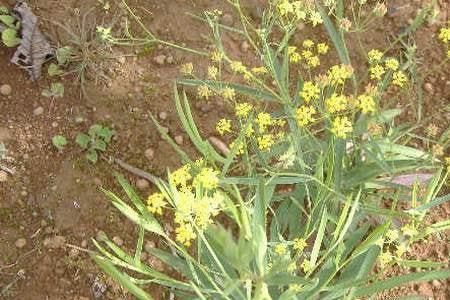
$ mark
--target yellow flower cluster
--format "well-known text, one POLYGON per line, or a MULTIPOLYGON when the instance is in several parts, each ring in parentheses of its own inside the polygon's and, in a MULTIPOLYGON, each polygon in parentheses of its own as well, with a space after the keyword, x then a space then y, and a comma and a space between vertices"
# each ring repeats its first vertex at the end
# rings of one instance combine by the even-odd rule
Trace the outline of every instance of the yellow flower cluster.
POLYGON ((233 61, 230 63, 230 67, 233 72, 240 74, 244 74, 248 72, 246 67, 244 66, 242 62, 238 61, 233 61))
POLYGON ((393 74, 392 83, 397 86, 401 88, 402 87, 408 82, 407 76, 402 71, 398 71, 393 74))
POLYGON ((202 168, 200 172, 198 173, 194 179, 194 185, 196 186, 200 186, 205 189, 208 190, 212 190, 217 188, 218 186, 219 181, 218 176, 219 173, 211 168, 202 168))
POLYGON ((311 101, 312 100, 316 100, 319 98, 320 94, 320 89, 317 85, 310 81, 308 81, 304 83, 302 91, 300 93, 301 98, 307 103, 311 101))
POLYGON ((274 121, 269 113, 263 112, 259 112, 256 118, 256 122, 258 126, 259 132, 263 133, 263 132, 267 131, 268 127, 274 124, 274 121))
POLYGON ((270 134, 264 134, 261 136, 257 138, 258 146, 258 147, 261 151, 265 151, 270 150, 270 149, 275 143, 275 139, 273 135, 273 134, 268 133, 270 134))
POLYGON ((301 238, 295 238, 293 242, 294 242, 293 247, 293 249, 297 250, 297 251, 301 252, 307 247, 307 243, 305 239, 301 238))
POLYGON ((162 193, 154 193, 148 197, 147 202, 147 207, 148 211, 154 214, 160 215, 162 214, 162 210, 166 205, 167 204, 164 197, 162 193))
POLYGON ((309 1, 296 1, 282 0, 278 3, 277 8, 280 16, 288 18, 295 22, 300 21, 308 22, 312 24, 312 26, 316 26, 324 22, 319 12, 315 10, 315 6, 309 1))
POLYGON ((303 50, 301 51, 301 55, 296 46, 288 46, 288 52, 289 58, 291 63, 299 63, 303 59, 305 60, 306 66, 310 68, 314 68, 320 65, 320 60, 319 56, 327 53, 329 48, 327 44, 323 43, 317 44, 316 49, 316 53, 313 52, 315 44, 313 40, 308 39, 303 42, 303 50))
MULTIPOLYGON (((221 204, 223 203, 223 195, 217 190, 219 182, 218 176, 218 172, 209 167, 202 167, 202 162, 196 162, 193 166, 185 165, 174 172, 169 174, 169 182, 177 189, 173 191, 172 199, 175 211, 175 217, 174 221, 178 225, 175 231, 177 241, 187 246, 191 246, 191 241, 196 238, 195 229, 204 230, 207 226, 213 222, 212 217, 216 216, 220 211, 221 204), (201 168, 194 177, 191 173, 196 168, 201 168), (191 179, 193 184, 190 185, 191 179)), ((153 210, 160 215, 163 207, 167 204, 161 194, 153 194, 148 201, 149 209, 153 210)))
POLYGON ((192 63, 186 63, 182 65, 180 69, 180 73, 183 75, 192 75, 193 73, 193 71, 194 67, 192 63))
POLYGON ((282 255, 286 254, 287 252, 287 248, 286 244, 282 243, 280 243, 276 245, 274 251, 277 254, 281 256, 282 255))
POLYGON ((316 121, 314 116, 316 113, 316 109, 312 106, 300 106, 296 111, 296 120, 299 127, 304 127, 316 121))
POLYGON ((372 113, 376 111, 376 103, 373 96, 365 94, 358 96, 358 105, 361 110, 364 114, 367 114, 372 113))
POLYGON ((234 89, 229 87, 227 87, 222 90, 222 96, 227 100, 233 100, 236 94, 234 89))
POLYGON ((348 100, 346 96, 342 95, 338 95, 334 92, 330 97, 325 100, 325 102, 326 108, 329 113, 335 113, 344 111, 347 107, 348 103, 348 100))
POLYGON ((205 84, 201 85, 199 85, 197 90, 197 94, 200 99, 204 99, 208 100, 213 94, 210 88, 205 84))
POLYGON ((236 116, 240 118, 244 118, 247 117, 253 108, 253 107, 251 104, 247 103, 243 102, 245 103, 237 103, 235 106, 235 112, 236 116))
POLYGON ((232 127, 231 120, 227 119, 222 119, 216 124, 216 128, 217 132, 221 135, 223 135, 226 133, 230 133, 232 127))
POLYGON ((217 76, 219 71, 217 67, 213 66, 209 66, 208 69, 208 79, 215 80, 217 79, 217 76))
POLYGON ((224 56, 224 54, 219 50, 217 49, 213 51, 210 56, 212 61, 212 62, 216 63, 220 63, 223 60, 224 56))
POLYGON ((329 84, 334 85, 342 85, 344 84, 346 79, 350 78, 353 74, 353 69, 351 66, 347 65, 336 65, 331 67, 327 74, 329 84))
POLYGON ((352 132, 353 131, 352 124, 348 118, 349 117, 344 116, 342 117, 337 117, 333 120, 332 125, 331 131, 336 137, 344 139, 347 138, 348 134, 352 132))
POLYGON ((450 27, 446 28, 441 28, 439 33, 438 37, 442 42, 446 44, 450 43, 450 27))

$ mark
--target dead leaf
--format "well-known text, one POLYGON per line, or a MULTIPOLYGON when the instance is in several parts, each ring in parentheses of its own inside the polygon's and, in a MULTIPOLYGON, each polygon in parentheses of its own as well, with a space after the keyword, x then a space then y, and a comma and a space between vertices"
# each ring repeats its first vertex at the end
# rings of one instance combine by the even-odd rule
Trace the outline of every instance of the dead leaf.
POLYGON ((38 19, 32 12, 25 0, 17 0, 16 6, 14 7, 13 12, 20 21, 21 23, 21 31, 22 41, 13 56, 10 62, 26 68, 32 80, 37 80, 41 74, 42 67, 48 56, 53 55, 54 51, 44 35, 41 32, 38 27, 38 19))

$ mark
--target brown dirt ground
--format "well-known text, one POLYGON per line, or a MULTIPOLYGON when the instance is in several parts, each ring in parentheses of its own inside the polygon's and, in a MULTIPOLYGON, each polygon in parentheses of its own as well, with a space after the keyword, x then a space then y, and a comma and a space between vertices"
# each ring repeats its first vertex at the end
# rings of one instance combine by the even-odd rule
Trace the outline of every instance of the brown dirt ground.
MULTIPOLYGON (((102 296, 106 299, 132 299, 110 281, 101 276, 101 272, 83 252, 74 247, 94 249, 90 239, 101 231, 106 232, 110 237, 120 236, 127 248, 132 249, 136 236, 135 227, 120 215, 100 192, 99 187, 116 187, 110 171, 118 168, 103 161, 94 166, 88 163, 73 143, 59 154, 51 144, 51 136, 63 134, 71 140, 94 123, 106 124, 114 128, 117 134, 107 152, 151 173, 163 175, 167 168, 172 168, 179 164, 176 154, 160 137, 149 119, 149 112, 156 115, 166 111, 167 117, 159 121, 170 130, 170 136, 182 135, 189 153, 194 154, 187 137, 181 130, 171 98, 173 81, 181 64, 199 58, 164 47, 157 47, 147 55, 136 57, 134 48, 113 49, 115 56, 126 55, 125 59, 109 59, 98 71, 107 75, 107 79, 97 85, 88 84, 89 98, 81 97, 75 78, 69 76, 63 80, 66 90, 65 97, 53 101, 40 95, 42 91, 52 80, 45 76, 37 83, 30 82, 23 71, 10 64, 11 50, 0 47, 0 84, 12 85, 12 94, 8 97, 0 96, 0 142, 5 142, 9 152, 8 166, 16 169, 16 174, 0 185, 0 289, 5 292, 0 298, 29 300, 42 299, 62 299, 79 300, 94 299, 93 289, 104 284, 108 287, 102 296), (173 58, 173 63, 157 64, 154 58, 160 55, 173 58), (63 236, 66 243, 50 248, 47 242, 55 242, 54 236, 63 236), (28 241, 24 247, 18 249, 14 244, 20 237, 28 241), (154 150, 154 156, 150 161, 143 153, 150 148, 154 150), (43 114, 34 117, 33 110, 40 106, 45 110, 43 114), (84 121, 78 122, 80 116, 84 121)), ((145 8, 149 13, 141 16, 145 24, 164 39, 184 43, 192 48, 206 50, 208 30, 205 25, 188 16, 185 12, 199 13, 208 8, 218 8, 231 13, 224 1, 193 0, 149 1, 131 0, 129 6, 135 8, 145 8)), ((44 21, 43 28, 53 33, 55 27, 49 20, 73 24, 79 19, 76 11, 85 12, 93 6, 97 24, 120 20, 126 13, 111 1, 111 9, 105 12, 96 0, 81 1, 73 0, 50 1, 46 0, 29 0, 35 12, 44 21)), ((370 35, 362 36, 363 42, 371 47, 380 48, 388 43, 389 38, 407 24, 421 1, 389 1, 390 8, 400 8, 375 25, 370 35)), ((424 94, 423 117, 433 116, 430 121, 438 125, 441 131, 449 126, 449 113, 435 114, 436 108, 450 104, 450 87, 449 69, 444 69, 429 74, 424 81, 433 84, 433 90, 424 94)), ((411 38, 418 44, 421 69, 425 70, 441 61, 443 54, 435 38, 438 24, 428 24, 411 38)), ((408 294, 421 295, 438 299, 450 299, 450 282, 434 282, 430 284, 412 285, 384 295, 382 299, 408 294)), ((222 102, 214 106, 210 104, 193 105, 203 136, 212 136, 215 122, 230 111, 222 102)), ((447 262, 450 254, 449 235, 444 235, 417 246, 413 254, 420 258, 426 257, 447 262)), ((224 42, 236 57, 247 61, 252 58, 240 49, 241 39, 228 35, 224 42)), ((416 108, 406 96, 399 97, 394 90, 386 104, 416 108)), ((256 19, 260 11, 259 1, 243 1, 256 19)), ((438 220, 450 216, 450 206, 437 209, 432 218, 438 220)), ((324 40, 324 32, 306 32, 306 36, 324 40)), ((440 21, 447 19, 448 4, 443 1, 440 7, 443 13, 440 21)), ((165 299, 164 293, 157 289, 151 289, 157 299, 165 299)), ((354 66, 365 64, 359 57, 353 57, 354 66)), ((408 114, 403 118, 414 122, 415 114, 408 114)), ((14 1, 0 0, 0 4, 12 5, 14 1)), ((150 192, 151 187, 140 191, 143 196, 150 192)), ((205 69, 207 65, 199 61, 200 68, 205 69)), ((139 178, 127 176, 133 183, 139 178)), ((303 39, 303 31, 297 39, 303 39)))

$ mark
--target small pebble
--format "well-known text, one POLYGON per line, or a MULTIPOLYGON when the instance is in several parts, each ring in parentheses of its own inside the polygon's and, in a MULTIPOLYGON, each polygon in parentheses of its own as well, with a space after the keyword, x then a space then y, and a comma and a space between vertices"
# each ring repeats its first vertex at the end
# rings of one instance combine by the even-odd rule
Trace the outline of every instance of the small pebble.
POLYGON ((106 233, 104 231, 100 230, 99 230, 96 235, 96 240, 99 241, 100 241, 107 237, 106 233))
POLYGON ((174 139, 175 141, 178 145, 182 145, 184 141, 184 140, 183 136, 179 135, 177 137, 176 135, 174 139))
POLYGON ((7 96, 11 94, 12 90, 11 86, 7 84, 4 84, 0 86, 0 94, 4 96, 7 96))
POLYGON ((120 237, 116 236, 115 237, 114 236, 112 240, 116 245, 120 246, 123 246, 124 242, 123 241, 120 237))
POLYGON ((82 248, 86 248, 88 244, 89 243, 85 240, 82 240, 81 245, 82 248))
POLYGON ((61 236, 53 236, 55 237, 50 237, 45 239, 43 243, 45 247, 53 249, 55 249, 63 247, 66 241, 65 237, 61 236))
POLYGON ((166 56, 164 55, 159 55, 155 57, 154 60, 158 65, 164 65, 164 64, 166 61, 166 56))
POLYGON ((2 171, 0 171, 0 182, 6 182, 8 179, 8 174, 6 172, 2 171))
POLYGON ((18 239, 15 243, 15 246, 20 249, 26 246, 27 242, 26 240, 27 239, 22 238, 18 239))
POLYGON ((168 115, 167 112, 163 111, 159 113, 159 118, 162 120, 166 120, 168 115))
POLYGON ((432 84, 428 82, 424 84, 424 88, 426 92, 430 93, 430 94, 434 92, 434 88, 432 84))
POLYGON ((121 56, 117 58, 118 62, 121 64, 125 64, 126 62, 126 57, 125 56, 121 56))
POLYGON ((147 148, 149 149, 145 150, 145 154, 144 152, 145 157, 149 160, 153 160, 155 152, 154 153, 154 149, 150 148, 147 148))
POLYGON ((40 106, 38 107, 37 108, 33 110, 33 114, 34 116, 38 116, 42 114, 44 112, 44 108, 40 106))
POLYGON ((140 179, 136 181, 136 185, 139 190, 146 190, 148 189, 150 185, 148 181, 144 179, 140 179))
POLYGON ((243 41, 241 45, 241 51, 245 53, 246 52, 249 50, 250 46, 248 42, 247 41, 243 41))
POLYGON ((155 249, 155 243, 152 241, 147 241, 144 246, 144 250, 148 252, 150 252, 154 247, 155 249))

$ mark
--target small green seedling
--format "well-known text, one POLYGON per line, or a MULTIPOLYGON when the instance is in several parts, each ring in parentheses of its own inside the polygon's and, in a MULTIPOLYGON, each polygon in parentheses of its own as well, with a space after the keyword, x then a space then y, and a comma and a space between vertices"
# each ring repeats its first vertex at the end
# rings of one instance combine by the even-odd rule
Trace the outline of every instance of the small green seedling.
POLYGON ((98 160, 98 151, 102 152, 106 151, 107 146, 110 142, 114 134, 114 131, 105 126, 94 124, 90 128, 87 134, 83 133, 79 133, 76 138, 76 142, 82 149, 87 151, 86 158, 93 163, 96 163, 98 160))
POLYGON ((43 96, 50 98, 60 98, 64 96, 64 85, 61 83, 52 83, 50 89, 44 89, 42 92, 42 96, 43 96))
POLYGON ((48 72, 49 76, 53 77, 56 76, 62 75, 64 73, 63 70, 61 70, 57 64, 51 63, 48 68, 48 72))
POLYGON ((3 6, 0 6, 0 25, 4 25, 6 28, 1 31, 1 38, 4 45, 8 47, 14 47, 20 44, 22 40, 18 36, 18 31, 20 27, 20 23, 15 17, 11 16, 7 8, 3 6))
POLYGON ((53 145, 59 150, 61 151, 64 150, 65 146, 68 144, 67 140, 64 136, 60 135, 57 135, 53 137, 52 140, 53 145))

